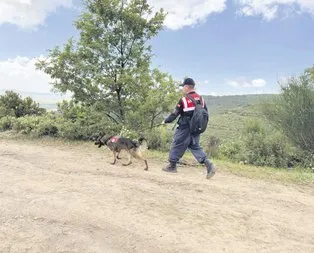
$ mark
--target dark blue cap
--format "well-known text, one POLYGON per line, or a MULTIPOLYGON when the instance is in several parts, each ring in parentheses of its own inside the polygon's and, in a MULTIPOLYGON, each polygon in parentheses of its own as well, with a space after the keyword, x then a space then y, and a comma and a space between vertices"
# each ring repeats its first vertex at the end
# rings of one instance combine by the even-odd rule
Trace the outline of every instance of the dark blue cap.
POLYGON ((193 79, 191 78, 185 78, 182 84, 178 85, 180 86, 184 86, 186 85, 193 86, 194 88, 195 84, 195 83, 193 79))

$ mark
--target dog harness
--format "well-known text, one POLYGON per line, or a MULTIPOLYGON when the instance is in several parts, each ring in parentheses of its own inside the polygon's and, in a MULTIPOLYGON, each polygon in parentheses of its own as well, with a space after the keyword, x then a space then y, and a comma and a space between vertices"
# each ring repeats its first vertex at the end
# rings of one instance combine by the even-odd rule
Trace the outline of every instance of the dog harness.
POLYGON ((110 140, 110 142, 117 142, 119 139, 119 137, 113 136, 110 140))

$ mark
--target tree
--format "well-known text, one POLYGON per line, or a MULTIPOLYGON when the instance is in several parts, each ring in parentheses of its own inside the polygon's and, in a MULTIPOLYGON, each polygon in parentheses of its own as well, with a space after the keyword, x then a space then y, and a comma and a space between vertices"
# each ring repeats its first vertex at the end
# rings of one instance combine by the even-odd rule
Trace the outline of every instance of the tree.
POLYGON ((45 109, 39 107, 39 104, 32 100, 32 98, 28 97, 24 99, 22 99, 20 95, 17 93, 13 91, 6 91, 4 95, 0 96, 0 117, 3 116, 7 116, 22 117, 26 115, 39 115, 44 113, 45 109))
POLYGON ((1 116, 17 116, 19 115, 18 111, 21 104, 22 104, 22 100, 20 96, 16 93, 12 91, 5 91, 5 94, 1 96, 0 97, 1 116))
MULTIPOLYGON (((148 43, 162 28, 165 15, 162 9, 154 14, 146 0, 85 0, 86 9, 75 23, 75 27, 81 32, 78 42, 70 38, 62 50, 58 47, 51 50, 47 59, 38 62, 37 67, 53 78, 53 87, 57 90, 63 92, 70 91, 73 95, 74 100, 78 101, 85 105, 92 105, 101 103, 107 115, 124 123, 126 118, 132 118, 131 114, 139 109, 139 104, 147 103, 148 91, 158 82, 167 89, 173 91, 173 80, 165 77, 156 79, 156 74, 150 70, 150 62, 152 55, 151 48, 148 43)), ((170 99, 165 95, 152 113, 152 119, 164 108, 163 104, 170 99)), ((155 88, 152 92, 157 92, 155 88)))
POLYGON ((138 93, 137 96, 133 96, 130 100, 130 102, 136 109, 129 112, 127 116, 127 120, 133 129, 151 129, 155 126, 156 122, 161 123, 165 112, 168 112, 174 108, 175 104, 179 98, 179 94, 176 92, 176 88, 174 84, 174 81, 170 75, 163 73, 156 69, 154 69, 151 74, 151 82, 146 85, 145 89, 141 89, 138 93))
POLYGON ((304 74, 298 77, 290 78, 285 84, 281 85, 281 92, 277 98, 273 101, 264 105, 264 111, 267 118, 285 134, 294 144, 302 149, 302 150, 314 153, 314 81, 308 69, 304 74))

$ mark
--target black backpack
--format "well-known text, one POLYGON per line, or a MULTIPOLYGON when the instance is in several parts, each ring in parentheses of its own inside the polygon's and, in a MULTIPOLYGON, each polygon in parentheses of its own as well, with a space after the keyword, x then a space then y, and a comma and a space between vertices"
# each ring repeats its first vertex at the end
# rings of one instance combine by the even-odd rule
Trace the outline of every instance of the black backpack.
POLYGON ((188 95, 187 94, 187 98, 189 98, 195 105, 195 109, 192 117, 190 121, 190 131, 191 135, 197 135, 203 133, 206 129, 208 124, 209 116, 209 115, 205 108, 203 108, 202 103, 203 98, 201 98, 201 96, 199 101, 197 101, 192 97, 188 95))

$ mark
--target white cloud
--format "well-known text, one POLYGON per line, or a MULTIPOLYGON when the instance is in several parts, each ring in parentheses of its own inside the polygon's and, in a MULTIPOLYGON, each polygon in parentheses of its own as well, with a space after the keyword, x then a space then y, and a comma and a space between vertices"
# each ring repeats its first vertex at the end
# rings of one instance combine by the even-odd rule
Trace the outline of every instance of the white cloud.
POLYGON ((266 81, 262 79, 255 79, 253 80, 252 81, 252 87, 264 87, 266 85, 266 81))
POLYGON ((240 7, 238 13, 239 13, 245 16, 262 16, 265 20, 269 21, 278 17, 281 15, 285 16, 293 13, 306 12, 314 14, 314 0, 262 0, 264 1, 258 0, 234 0, 236 4, 240 7))
POLYGON ((43 25, 47 17, 50 13, 55 12, 57 8, 61 7, 68 8, 72 6, 72 0, 0 0, 0 25, 4 23, 8 23, 16 25, 24 29, 33 28, 39 25, 43 25))
POLYGON ((216 96, 218 96, 218 93, 216 92, 211 92, 207 95, 216 96))
POLYGON ((43 59, 43 56, 32 58, 22 57, 18 56, 18 57, 4 61, 0 61, 0 90, 15 90, 29 92, 38 92, 45 93, 50 91, 51 87, 49 83, 51 81, 50 77, 40 70, 36 70, 35 64, 39 59, 43 59))
POLYGON ((227 84, 233 87, 240 88, 252 88, 263 87, 266 85, 266 81, 263 79, 255 79, 251 80, 245 77, 239 77, 234 80, 227 80, 227 84))
POLYGON ((149 2, 155 9, 163 8, 168 14, 165 21, 165 26, 170 29, 175 30, 182 28, 186 26, 192 26, 204 22, 210 14, 223 12, 225 9, 227 0, 149 0, 149 2))

